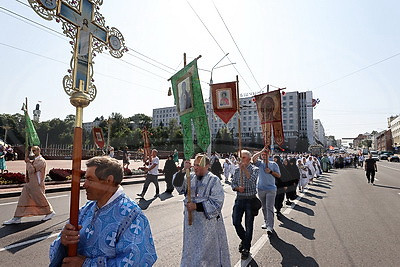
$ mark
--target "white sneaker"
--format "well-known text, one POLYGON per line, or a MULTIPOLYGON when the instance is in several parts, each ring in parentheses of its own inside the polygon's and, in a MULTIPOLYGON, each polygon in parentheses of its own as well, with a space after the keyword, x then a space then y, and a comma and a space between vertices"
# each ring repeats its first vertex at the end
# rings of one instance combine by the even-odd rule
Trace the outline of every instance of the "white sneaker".
POLYGON ((263 229, 267 229, 268 228, 266 223, 265 223, 260 227, 263 229))
POLYGON ((3 225, 5 225, 20 224, 21 222, 21 218, 19 217, 15 217, 7 221, 5 221, 4 220, 3 225))
POLYGON ((54 211, 51 213, 46 215, 42 220, 42 221, 46 221, 52 219, 55 215, 56 214, 54 211))

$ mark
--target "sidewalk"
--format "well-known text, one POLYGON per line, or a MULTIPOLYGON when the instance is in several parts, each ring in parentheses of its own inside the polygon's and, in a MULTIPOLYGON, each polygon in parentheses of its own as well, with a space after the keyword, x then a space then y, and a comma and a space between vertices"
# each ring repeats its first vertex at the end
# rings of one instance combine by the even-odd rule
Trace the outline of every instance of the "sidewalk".
MULTIPOLYGON (((52 181, 45 183, 46 187, 46 193, 66 191, 70 191, 71 185, 71 181, 52 181)), ((19 196, 23 188, 24 184, 19 185, 0 185, 0 198, 12 197, 19 196)), ((72 160, 47 160, 46 163, 47 163, 46 174, 53 168, 57 168, 70 169, 72 165, 72 160)), ((25 162, 21 160, 17 161, 6 161, 8 172, 16 172, 25 173, 25 162)), ((145 175, 134 175, 130 176, 125 176, 121 184, 124 185, 131 184, 144 183, 145 179, 145 175)), ((135 161, 131 160, 129 167, 131 169, 136 169, 143 166, 143 162, 135 161)), ((160 164, 159 169, 163 169, 166 160, 160 160, 160 164)), ((86 170, 86 160, 82 160, 82 170, 86 170)), ((159 181, 164 181, 165 179, 163 175, 159 175, 159 181)), ((84 182, 85 181, 81 181, 81 190, 84 182)))

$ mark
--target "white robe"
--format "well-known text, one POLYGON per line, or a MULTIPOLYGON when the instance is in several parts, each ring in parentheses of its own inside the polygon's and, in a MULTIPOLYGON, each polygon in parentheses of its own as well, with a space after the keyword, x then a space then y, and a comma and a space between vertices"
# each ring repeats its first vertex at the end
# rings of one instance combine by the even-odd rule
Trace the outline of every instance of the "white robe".
MULTIPOLYGON (((192 211, 193 221, 192 225, 188 226, 188 213, 186 208, 187 196, 184 200, 184 223, 183 246, 181 265, 182 267, 193 266, 231 266, 227 238, 223 218, 221 212, 224 200, 224 191, 219 178, 210 172, 209 172, 199 181, 194 173, 190 173, 191 181, 191 194, 193 203, 201 203, 205 211, 192 211)), ((187 187, 186 174, 184 178, 183 184, 178 186, 175 180, 178 175, 183 175, 179 171, 174 177, 174 186, 180 194, 187 194, 187 187)))

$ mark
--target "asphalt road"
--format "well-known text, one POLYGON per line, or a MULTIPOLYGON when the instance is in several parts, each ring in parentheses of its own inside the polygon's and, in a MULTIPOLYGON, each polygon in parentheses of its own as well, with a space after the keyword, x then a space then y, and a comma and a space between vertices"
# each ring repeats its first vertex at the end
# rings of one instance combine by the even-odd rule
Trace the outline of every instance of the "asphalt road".
MULTIPOLYGON (((249 263, 240 261, 240 255, 237 251, 239 240, 232 225, 231 215, 235 194, 228 185, 224 185, 226 194, 223 212, 231 256, 232 266, 383 266, 398 266, 400 259, 400 169, 399 163, 379 162, 376 185, 367 184, 363 169, 346 169, 334 170, 322 177, 303 194, 292 207, 286 207, 283 211, 284 216, 275 223, 276 235, 268 239, 265 232, 261 229, 262 219, 260 215, 255 219, 252 252, 254 260, 249 263)), ((2 226, 0 230, 0 248, 1 266, 17 265, 22 266, 31 266, 34 258, 36 266, 48 266, 48 247, 67 220, 69 211, 69 195, 65 192, 47 194, 57 214, 52 220, 42 223, 38 217, 24 218, 22 225, 2 226)), ((183 197, 176 194, 172 197, 162 194, 158 199, 150 199, 154 194, 154 189, 151 185, 146 196, 147 200, 140 200, 139 204, 150 221, 157 252, 159 258, 155 266, 179 266, 182 244, 183 197)), ((0 199, 0 222, 12 217, 16 204, 17 198, 0 199)), ((124 186, 127 195, 133 197, 141 191, 142 183, 124 186)), ((83 190, 80 198, 82 204, 87 200, 83 190)), ((161 190, 165 188, 165 183, 161 181, 161 190)))

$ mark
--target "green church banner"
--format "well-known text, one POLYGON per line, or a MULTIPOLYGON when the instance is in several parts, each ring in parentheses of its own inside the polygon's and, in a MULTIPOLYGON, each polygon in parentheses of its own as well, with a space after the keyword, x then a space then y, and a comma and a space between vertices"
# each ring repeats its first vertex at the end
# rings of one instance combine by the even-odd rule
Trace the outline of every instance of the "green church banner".
POLYGON ((193 123, 198 145, 203 151, 206 151, 210 143, 210 134, 206 111, 205 110, 203 97, 197 67, 197 59, 195 59, 171 77, 172 88, 178 114, 179 114, 181 123, 183 130, 183 135, 184 155, 185 159, 190 159, 194 153, 194 146, 192 130, 192 121, 193 123))

